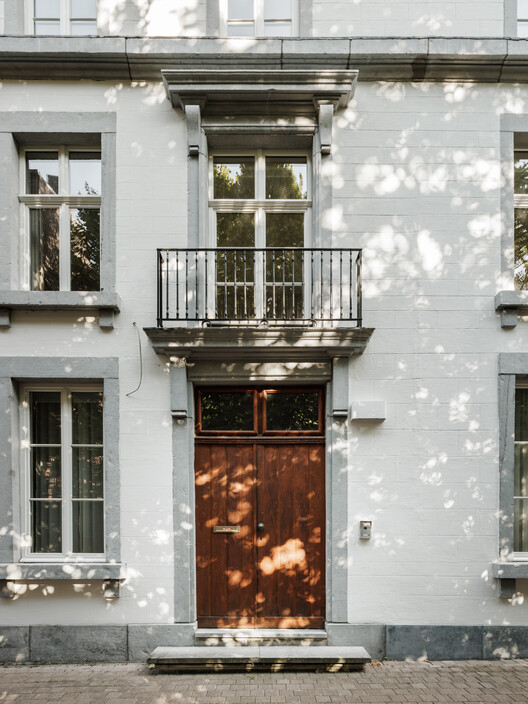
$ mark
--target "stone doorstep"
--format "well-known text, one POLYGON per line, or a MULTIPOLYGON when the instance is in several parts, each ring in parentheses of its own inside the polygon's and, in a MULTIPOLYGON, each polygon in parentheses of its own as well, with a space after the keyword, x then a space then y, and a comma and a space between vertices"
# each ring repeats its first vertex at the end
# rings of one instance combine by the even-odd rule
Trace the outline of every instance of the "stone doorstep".
POLYGON ((178 672, 214 672, 267 670, 272 671, 297 670, 340 672, 363 669, 364 664, 371 661, 370 655, 363 647, 357 646, 352 647, 328 646, 274 645, 276 646, 218 647, 211 646, 179 647, 158 647, 152 652, 147 661, 150 667, 161 673, 178 672))
POLYGON ((305 646, 326 645, 327 641, 327 634, 325 630, 313 629, 250 629, 246 628, 230 629, 214 628, 216 629, 198 628, 195 633, 195 644, 199 646, 204 645, 209 647, 216 646, 225 646, 240 647, 248 645, 264 646, 285 645, 305 646))

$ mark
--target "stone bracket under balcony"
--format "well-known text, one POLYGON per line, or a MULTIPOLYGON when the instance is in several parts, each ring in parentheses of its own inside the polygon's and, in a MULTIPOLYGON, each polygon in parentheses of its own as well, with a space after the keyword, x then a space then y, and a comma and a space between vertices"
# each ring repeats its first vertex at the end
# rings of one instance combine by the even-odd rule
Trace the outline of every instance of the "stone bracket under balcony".
POLYGON ((293 327, 275 325, 263 326, 218 326, 210 327, 144 328, 157 354, 175 358, 184 358, 188 361, 234 362, 238 361, 315 363, 326 361, 334 357, 349 357, 363 353, 374 331, 374 328, 342 327, 293 327))

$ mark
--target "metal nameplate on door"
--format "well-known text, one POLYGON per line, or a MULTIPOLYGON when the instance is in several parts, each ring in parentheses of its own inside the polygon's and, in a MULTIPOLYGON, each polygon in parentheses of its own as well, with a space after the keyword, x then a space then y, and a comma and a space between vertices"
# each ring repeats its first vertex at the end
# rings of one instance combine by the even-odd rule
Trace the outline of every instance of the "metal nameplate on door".
POLYGON ((213 528, 213 532, 216 533, 239 533, 240 531, 240 526, 214 526, 213 528))

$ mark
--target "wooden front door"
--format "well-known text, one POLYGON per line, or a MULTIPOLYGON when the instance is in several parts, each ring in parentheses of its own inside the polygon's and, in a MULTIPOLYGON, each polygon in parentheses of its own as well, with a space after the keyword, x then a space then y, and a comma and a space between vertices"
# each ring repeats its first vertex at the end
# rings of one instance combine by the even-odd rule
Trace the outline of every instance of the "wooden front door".
POLYGON ((195 456, 198 626, 205 627, 296 628, 323 626, 325 614, 325 489, 322 390, 215 389, 199 391, 197 397, 198 419, 195 456))

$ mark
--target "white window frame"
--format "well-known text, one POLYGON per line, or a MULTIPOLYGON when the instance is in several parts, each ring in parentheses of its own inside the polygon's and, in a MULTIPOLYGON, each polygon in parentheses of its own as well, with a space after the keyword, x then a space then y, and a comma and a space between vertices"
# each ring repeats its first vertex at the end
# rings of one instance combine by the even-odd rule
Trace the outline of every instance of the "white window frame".
MULTIPOLYGON (((59 36, 84 36, 82 35, 71 35, 71 0, 60 0, 59 18, 60 22, 60 27, 59 36)), ((35 35, 35 8, 35 4, 34 0, 25 0, 25 28, 26 34, 35 35)), ((96 21, 96 33, 97 31, 97 14, 96 17, 76 18, 77 21, 96 21)), ((37 18, 40 19, 48 19, 46 18, 37 18)))
MULTIPOLYGON (((264 0, 253 0, 254 6, 253 16, 254 30, 254 35, 238 35, 241 37, 249 38, 252 36, 273 38, 273 36, 265 35, 264 30, 264 0)), ((228 37, 228 0, 219 0, 220 16, 220 36, 228 37)), ((295 37, 299 35, 299 0, 291 0, 291 36, 295 37)), ((241 25, 252 20, 240 21, 241 25)), ((237 35, 230 35, 230 38, 235 38, 237 35)))
MULTIPOLYGON (((208 183, 209 197, 209 238, 208 247, 217 248, 217 213, 255 213, 255 249, 266 248, 266 213, 304 213, 304 237, 303 248, 312 247, 312 186, 313 176, 311 154, 304 150, 288 150, 256 149, 250 150, 225 149, 211 151, 209 155, 208 183), (307 168, 306 199, 265 199, 266 156, 275 157, 284 157, 286 162, 289 157, 306 157, 307 168), (253 158, 255 166, 255 199, 214 199, 214 161, 215 157, 253 158)), ((263 319, 266 315, 262 309, 263 294, 258 288, 264 280, 263 262, 260 256, 255 263, 255 302, 257 319, 263 319)), ((309 299, 310 283, 307 279, 307 271, 305 271, 304 284, 304 311, 309 310, 309 299)), ((208 276, 214 278, 215 274, 212 269, 208 276)), ((208 315, 214 318, 214 311, 210 310, 208 315)))
MULTIPOLYGON (((513 560, 516 561, 528 562, 528 552, 513 551, 513 560)), ((528 498, 524 497, 519 497, 514 494, 513 496, 514 504, 512 508, 512 512, 514 528, 515 533, 516 521, 517 518, 515 514, 515 500, 519 498, 524 499, 528 504, 528 498)), ((528 389, 528 381, 517 380, 515 386, 516 393, 518 389, 528 389)), ((516 439, 514 434, 514 448, 521 445, 528 446, 528 441, 520 441, 516 439)), ((515 406, 516 409, 516 403, 515 406)), ((514 484, 515 487, 515 481, 514 484)))
MULTIPOLYGON (((21 233, 22 253, 20 260, 21 269, 19 273, 21 290, 31 290, 31 270, 30 209, 45 209, 58 208, 59 215, 59 291, 71 291, 71 252, 70 209, 74 208, 93 209, 101 211, 102 200, 100 195, 73 195, 69 193, 69 154, 73 152, 89 152, 100 154, 102 167, 102 151, 100 147, 68 146, 63 145, 43 147, 36 145, 31 147, 26 147, 20 151, 20 164, 19 201, 21 205, 21 217, 22 229, 21 233), (55 195, 39 194, 28 194, 26 180, 26 154, 32 151, 58 153, 58 173, 59 193, 55 195)), ((101 276, 102 260, 99 265, 100 290, 101 288, 101 276)), ((99 234, 102 243, 101 227, 99 234)))
POLYGON ((528 6, 526 11, 527 15, 521 16, 521 11, 520 7, 521 3, 521 0, 517 0, 517 38, 528 38, 528 6), (524 31, 519 31, 522 27, 524 31))
MULTIPOLYGON (((72 446, 71 397, 72 392, 97 392, 104 393, 102 384, 73 384, 69 385, 53 384, 28 384, 21 387, 20 422, 21 436, 20 440, 21 456, 20 460, 21 474, 20 490, 21 494, 21 561, 43 563, 69 562, 73 558, 80 562, 105 562, 105 553, 73 553, 72 484, 72 446), (31 434, 29 393, 41 391, 61 392, 61 514, 62 518, 61 535, 62 553, 38 553, 32 551, 32 532, 30 502, 31 462, 30 457, 31 434)), ((103 525, 102 530, 106 545, 106 517, 105 513, 106 493, 106 466, 103 464, 103 499, 92 499, 103 503, 103 525)), ((105 429, 103 421, 103 443, 101 447, 104 456, 105 439, 105 429)))

